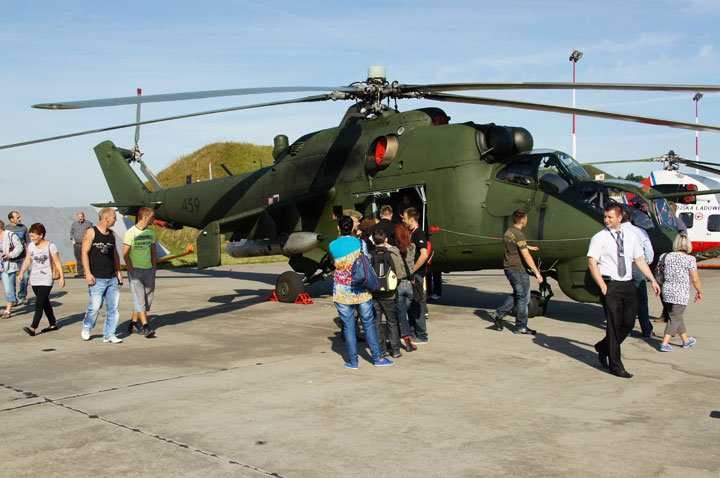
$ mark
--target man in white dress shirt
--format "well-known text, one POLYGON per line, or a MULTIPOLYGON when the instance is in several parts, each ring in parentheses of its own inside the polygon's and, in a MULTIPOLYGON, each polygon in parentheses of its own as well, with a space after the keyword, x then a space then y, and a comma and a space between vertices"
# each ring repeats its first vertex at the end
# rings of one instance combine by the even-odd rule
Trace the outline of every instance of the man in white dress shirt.
POLYGON ((595 345, 599 360, 603 367, 608 368, 610 373, 621 378, 629 378, 633 376, 625 370, 621 358, 620 345, 633 328, 638 306, 636 292, 632 279, 632 264, 635 263, 642 274, 652 282, 652 287, 657 296, 660 292, 660 287, 656 281, 643 255, 643 249, 637 235, 623 230, 621 226, 623 210, 619 204, 613 203, 604 207, 604 223, 607 227, 592 237, 587 255, 590 274, 601 290, 601 299, 607 324, 605 337, 595 345))
MULTIPOLYGON (((638 311, 637 315, 641 328, 642 337, 648 338, 654 335, 652 324, 649 317, 648 296, 647 291, 646 278, 640 271, 637 266, 633 262, 632 269, 632 278, 636 291, 638 302, 638 311)), ((623 211, 623 218, 621 226, 624 231, 628 231, 636 234, 641 243, 644 257, 648 265, 652 264, 654 257, 654 250, 648 234, 646 230, 633 224, 629 212, 626 210, 623 211)))

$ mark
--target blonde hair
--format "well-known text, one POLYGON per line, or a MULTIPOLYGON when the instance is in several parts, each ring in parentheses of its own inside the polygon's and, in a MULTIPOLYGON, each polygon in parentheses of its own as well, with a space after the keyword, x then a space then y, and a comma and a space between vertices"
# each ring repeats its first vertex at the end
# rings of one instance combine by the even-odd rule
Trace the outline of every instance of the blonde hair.
POLYGON ((673 251, 678 252, 683 252, 689 255, 692 251, 692 244, 690 240, 687 235, 682 234, 678 234, 673 241, 673 251))
POLYGON ((102 220, 105 216, 109 215, 110 213, 115 211, 113 208, 109 207, 104 207, 98 212, 99 218, 100 219, 102 220))

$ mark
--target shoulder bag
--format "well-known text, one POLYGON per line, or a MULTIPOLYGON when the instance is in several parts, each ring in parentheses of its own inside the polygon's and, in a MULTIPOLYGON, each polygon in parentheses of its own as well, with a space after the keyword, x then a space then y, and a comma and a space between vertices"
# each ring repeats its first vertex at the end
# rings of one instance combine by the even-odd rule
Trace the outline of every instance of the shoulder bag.
POLYGON ((656 267, 655 274, 655 278, 658 284, 662 287, 665 280, 665 260, 667 255, 665 252, 660 258, 656 267))
POLYGON ((60 271, 55 265, 52 255, 51 251, 51 247, 52 243, 48 242, 48 255, 51 267, 52 273, 52 279, 55 280, 59 280, 61 276, 60 275, 60 271))
POLYGON ((380 284, 378 278, 373 269, 370 260, 367 255, 366 247, 361 240, 361 244, 359 257, 353 262, 352 271, 351 283, 357 286, 361 286, 372 292, 377 292, 380 288, 380 284))

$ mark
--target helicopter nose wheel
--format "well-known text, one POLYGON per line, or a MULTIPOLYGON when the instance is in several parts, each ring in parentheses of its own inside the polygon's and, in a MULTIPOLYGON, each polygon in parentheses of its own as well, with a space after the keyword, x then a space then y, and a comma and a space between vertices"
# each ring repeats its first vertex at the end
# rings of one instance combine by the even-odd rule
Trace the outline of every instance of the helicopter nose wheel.
POLYGON ((293 303, 299 294, 304 293, 304 286, 303 281, 300 275, 293 271, 287 271, 280 275, 277 280, 275 290, 278 300, 285 303, 293 303))
MULTIPOLYGON (((542 316, 546 314, 547 309, 550 298, 554 295, 550 285, 547 281, 547 275, 541 272, 543 275, 543 283, 539 285, 539 291, 531 291, 528 306, 528 317, 530 318, 538 316, 542 316)), ((514 306, 511 311, 511 315, 516 315, 516 309, 514 306)))
POLYGON ((539 287, 539 291, 531 291, 530 301, 528 305, 528 317, 545 316, 547 309, 549 300, 554 295, 548 282, 547 281, 547 276, 543 275, 543 282, 539 287))

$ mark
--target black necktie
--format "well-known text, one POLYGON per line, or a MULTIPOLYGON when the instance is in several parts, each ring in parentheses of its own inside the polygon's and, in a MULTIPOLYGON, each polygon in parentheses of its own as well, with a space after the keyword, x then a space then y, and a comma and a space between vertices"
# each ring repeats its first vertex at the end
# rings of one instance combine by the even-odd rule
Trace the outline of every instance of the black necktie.
POLYGON ((626 272, 626 266, 624 256, 624 251, 623 242, 622 231, 617 231, 617 235, 614 237, 617 244, 617 251, 618 273, 621 280, 625 276, 626 272))

